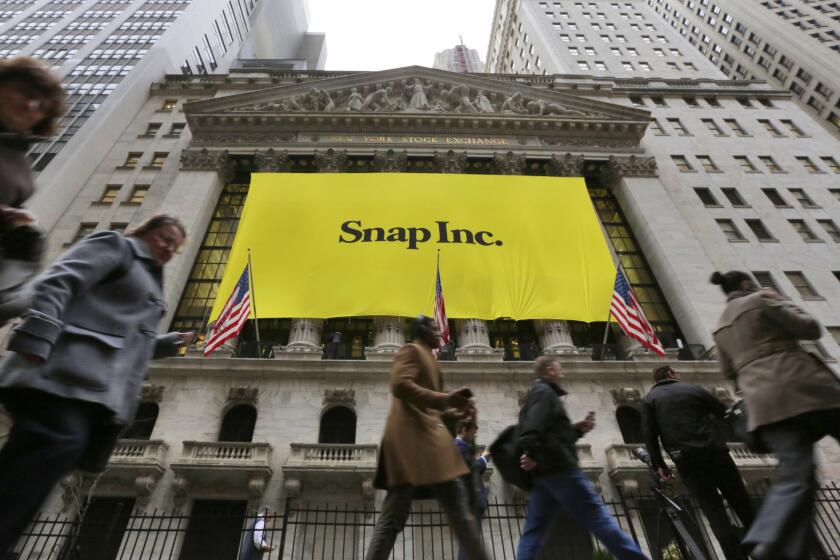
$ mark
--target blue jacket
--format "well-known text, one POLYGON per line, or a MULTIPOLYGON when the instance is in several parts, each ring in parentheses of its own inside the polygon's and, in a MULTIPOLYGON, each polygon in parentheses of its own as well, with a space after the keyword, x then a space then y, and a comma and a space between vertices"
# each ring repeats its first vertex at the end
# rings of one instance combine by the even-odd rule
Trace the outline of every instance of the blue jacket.
POLYGON ((454 441, 471 472, 462 478, 465 482, 469 491, 471 505, 476 505, 478 510, 482 512, 485 511, 488 505, 487 492, 482 477, 487 468, 487 461, 484 457, 475 458, 475 450, 473 446, 460 438, 456 438, 454 441))

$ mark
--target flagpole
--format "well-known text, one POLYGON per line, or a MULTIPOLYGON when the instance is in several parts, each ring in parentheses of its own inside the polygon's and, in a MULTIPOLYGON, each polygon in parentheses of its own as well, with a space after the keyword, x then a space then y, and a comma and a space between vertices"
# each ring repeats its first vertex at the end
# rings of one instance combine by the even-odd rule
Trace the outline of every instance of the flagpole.
POLYGON ((255 298, 255 286, 252 263, 251 260, 251 251, 248 247, 248 258, 249 280, 251 295, 251 300, 254 316, 254 322, 258 347, 258 352, 257 350, 258 357, 262 357, 262 350, 259 331, 257 310, 255 298))

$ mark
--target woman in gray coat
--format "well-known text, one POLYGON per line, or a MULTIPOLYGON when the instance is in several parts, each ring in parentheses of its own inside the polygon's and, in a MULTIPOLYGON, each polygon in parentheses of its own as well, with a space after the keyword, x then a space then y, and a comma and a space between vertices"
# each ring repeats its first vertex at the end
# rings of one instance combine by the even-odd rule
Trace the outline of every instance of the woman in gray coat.
POLYGON ((171 333, 158 337, 156 328, 165 311, 162 289, 162 269, 185 239, 184 227, 175 219, 160 214, 125 235, 111 231, 97 232, 78 242, 35 282, 33 302, 14 332, 0 367, 0 399, 11 414, 14 422, 7 442, 0 452, 0 557, 13 546, 19 535, 59 479, 74 468, 97 472, 103 470, 121 429, 131 422, 136 412, 139 394, 151 358, 175 355, 179 347, 192 342, 194 333, 171 333))
POLYGON ((813 526, 814 500, 817 487, 814 445, 828 434, 840 442, 840 381, 823 361, 799 347, 798 340, 816 340, 822 335, 819 323, 802 309, 785 300, 773 290, 759 290, 750 276, 738 270, 723 274, 716 272, 710 281, 721 286, 729 303, 713 333, 723 374, 736 379, 749 415, 749 428, 767 443, 779 461, 773 484, 744 540, 753 560, 778 559, 798 560, 810 558, 809 552, 815 541, 813 526))

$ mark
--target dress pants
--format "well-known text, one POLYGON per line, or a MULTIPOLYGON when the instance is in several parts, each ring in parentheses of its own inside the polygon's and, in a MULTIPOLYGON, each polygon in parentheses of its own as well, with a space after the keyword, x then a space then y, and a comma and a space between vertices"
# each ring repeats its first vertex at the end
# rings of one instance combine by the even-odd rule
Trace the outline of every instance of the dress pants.
POLYGON ((0 560, 13 548, 17 540, 58 481, 74 467, 85 450, 95 426, 109 418, 111 413, 103 406, 82 401, 58 397, 44 392, 32 390, 7 390, 4 394, 4 401, 14 421, 7 441, 0 451, 0 560))
MULTIPOLYGON (((484 549, 475 518, 469 509, 467 493, 461 481, 457 479, 429 486, 434 496, 438 500, 445 511, 449 522, 458 540, 460 546, 470 560, 489 560, 488 555, 484 549)), ((387 560, 390 556, 397 536, 403 529, 409 515, 414 493, 414 486, 401 486, 389 490, 380 515, 377 521, 365 560, 387 560)))
POLYGON ((715 448, 702 448, 687 450, 675 463, 682 480, 704 513, 722 549, 727 560, 737 560, 746 558, 740 548, 741 531, 732 525, 723 502, 722 496, 736 513, 744 528, 750 528, 755 515, 750 498, 742 478, 728 450, 715 448))
POLYGON ((517 560, 535 560, 542 545, 546 541, 556 513, 563 511, 578 521, 582 527, 595 536, 617 560, 648 560, 634 541, 619 526, 616 520, 608 511, 603 501, 597 494, 585 474, 577 468, 559 474, 536 478, 534 487, 529 495, 528 508, 525 525, 518 547, 517 560))
POLYGON ((759 427, 758 434, 770 447, 779 462, 771 487, 752 526, 743 542, 750 547, 762 544, 774 553, 774 558, 789 560, 804 560, 809 558, 815 542, 814 522, 815 508, 814 502, 818 486, 814 450, 814 444, 828 434, 840 443, 840 408, 805 413, 779 422, 759 427))

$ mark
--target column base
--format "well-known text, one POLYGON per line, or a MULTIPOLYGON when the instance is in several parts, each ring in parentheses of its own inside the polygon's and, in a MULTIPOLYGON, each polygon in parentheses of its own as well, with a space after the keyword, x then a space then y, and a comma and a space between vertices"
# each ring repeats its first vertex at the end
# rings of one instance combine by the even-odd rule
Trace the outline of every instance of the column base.
POLYGON ((275 359, 288 360, 321 360, 323 352, 322 348, 312 345, 299 345, 274 346, 273 351, 275 359))
POLYGON ((368 361, 391 361, 400 349, 400 346, 394 345, 381 345, 383 346, 365 347, 365 359, 368 361))
POLYGON ((627 350, 626 351, 629 360, 634 361, 678 361, 678 349, 666 349, 666 355, 663 357, 654 352, 643 347, 634 347, 627 350))
POLYGON ((458 348, 455 350, 456 360, 460 362, 500 362, 504 361, 504 349, 494 349, 489 347, 479 346, 474 347, 458 348))
POLYGON ((579 348, 564 346, 560 346, 556 347, 550 347, 543 350, 542 354, 548 356, 560 358, 563 361, 570 361, 574 362, 581 361, 592 361, 591 353, 579 348))

